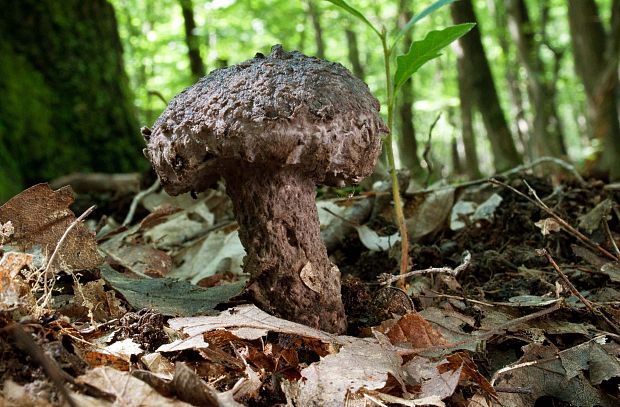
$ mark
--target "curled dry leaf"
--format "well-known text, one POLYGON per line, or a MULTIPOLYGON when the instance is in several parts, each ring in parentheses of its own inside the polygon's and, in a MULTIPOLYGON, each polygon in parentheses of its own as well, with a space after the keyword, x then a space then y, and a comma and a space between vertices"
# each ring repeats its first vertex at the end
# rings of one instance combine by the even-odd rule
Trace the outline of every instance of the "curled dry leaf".
MULTIPOLYGON (((54 251, 56 246, 66 230, 75 220, 75 216, 69 208, 74 200, 70 187, 64 187, 55 191, 46 184, 36 184, 11 199, 0 207, 0 224, 12 221, 14 232, 4 244, 19 251, 29 252, 37 251, 45 258, 41 264, 45 264, 54 251)), ((72 229, 62 244, 54 268, 74 271, 94 268, 102 264, 102 259, 97 250, 97 246, 94 235, 85 225, 80 223, 72 229)))
POLYGON ((561 227, 559 223, 553 218, 549 217, 549 218, 542 219, 534 223, 541 230, 542 235, 547 235, 553 232, 557 232, 561 231, 561 227))

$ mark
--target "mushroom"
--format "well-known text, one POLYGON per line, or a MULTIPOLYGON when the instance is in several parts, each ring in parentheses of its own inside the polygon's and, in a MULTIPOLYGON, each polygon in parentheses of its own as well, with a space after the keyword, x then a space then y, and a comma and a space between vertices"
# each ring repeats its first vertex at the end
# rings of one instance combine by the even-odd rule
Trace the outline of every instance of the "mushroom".
POLYGON ((239 237, 246 251, 243 270, 251 276, 245 290, 255 304, 266 311, 284 318, 331 332, 340 333, 346 331, 346 318, 340 292, 340 271, 329 259, 321 237, 315 198, 317 184, 339 186, 360 181, 372 172, 380 151, 381 136, 388 131, 379 114, 379 103, 365 84, 341 65, 294 52, 287 52, 277 44, 268 56, 257 54, 255 58, 236 65, 214 71, 175 97, 150 130, 142 130, 148 146, 144 151, 160 178, 164 189, 172 195, 188 192, 198 192, 214 186, 222 176, 239 226, 239 237))

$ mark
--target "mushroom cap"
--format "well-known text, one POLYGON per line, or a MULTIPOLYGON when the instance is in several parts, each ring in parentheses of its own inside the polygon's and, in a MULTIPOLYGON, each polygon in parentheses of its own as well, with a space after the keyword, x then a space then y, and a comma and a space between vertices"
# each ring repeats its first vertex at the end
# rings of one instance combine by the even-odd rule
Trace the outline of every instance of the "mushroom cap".
POLYGON ((236 65, 214 71, 175 97, 156 122, 152 131, 142 131, 148 145, 144 152, 158 174, 166 191, 173 195, 191 191, 199 192, 214 185, 229 167, 248 166, 254 171, 274 171, 289 166, 306 174, 319 184, 336 185, 359 181, 372 172, 380 152, 381 136, 389 131, 379 115, 380 104, 363 81, 355 77, 342 65, 307 56, 295 51, 286 52, 277 44, 266 58, 260 53, 254 58, 236 65))

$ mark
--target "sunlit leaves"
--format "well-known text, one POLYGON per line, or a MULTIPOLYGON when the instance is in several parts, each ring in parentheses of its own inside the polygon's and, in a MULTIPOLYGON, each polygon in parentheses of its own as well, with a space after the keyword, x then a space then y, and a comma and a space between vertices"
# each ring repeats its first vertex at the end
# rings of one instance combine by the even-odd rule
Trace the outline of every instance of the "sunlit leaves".
POLYGON ((396 35, 394 40, 392 44, 392 49, 400 38, 401 38, 410 30, 415 26, 415 24, 438 9, 455 1, 456 0, 438 0, 411 18, 404 27, 403 26, 396 35))
POLYGON ((475 24, 471 23, 466 23, 448 27, 442 30, 438 30, 430 31, 424 39, 420 41, 414 41, 407 53, 396 58, 397 68, 394 77, 394 89, 397 91, 406 81, 411 76, 422 66, 427 62, 440 56, 440 51, 451 43, 465 34, 473 28, 475 24))

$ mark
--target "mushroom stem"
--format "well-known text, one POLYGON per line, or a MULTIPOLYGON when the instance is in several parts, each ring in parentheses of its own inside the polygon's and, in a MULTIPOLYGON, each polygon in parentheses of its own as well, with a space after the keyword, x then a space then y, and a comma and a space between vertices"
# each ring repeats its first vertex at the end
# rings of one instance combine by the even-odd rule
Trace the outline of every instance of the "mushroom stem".
POLYGON ((340 272, 330 261, 320 235, 320 228, 315 199, 315 182, 296 168, 259 168, 241 164, 225 172, 227 192, 233 203, 236 218, 238 222, 240 239, 247 252, 244 262, 244 269, 251 277, 246 290, 258 306, 269 312, 293 321, 334 333, 343 333, 346 329, 346 318, 340 292, 340 272))

